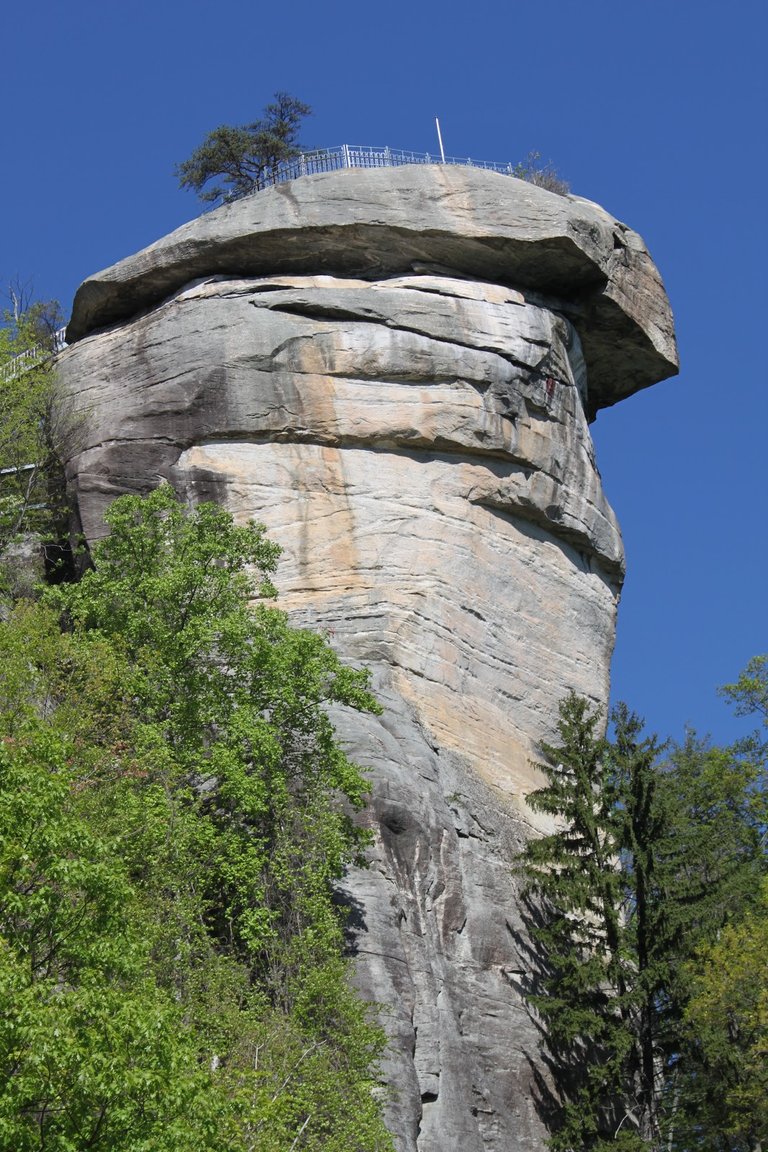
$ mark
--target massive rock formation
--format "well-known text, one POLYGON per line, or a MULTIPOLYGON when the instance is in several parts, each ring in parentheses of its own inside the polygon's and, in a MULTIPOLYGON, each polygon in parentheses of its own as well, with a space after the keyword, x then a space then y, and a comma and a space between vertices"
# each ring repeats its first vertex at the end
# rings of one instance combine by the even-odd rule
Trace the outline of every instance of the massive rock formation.
POLYGON ((373 796, 368 815, 376 839, 370 870, 349 875, 346 893, 360 985, 382 1005, 392 1042, 385 1073, 397 1094, 389 1113, 401 1152, 540 1149, 545 1135, 536 1082, 540 1039, 519 991, 528 965, 510 860, 531 827, 523 796, 535 783, 530 761, 539 740, 552 735, 559 700, 572 688, 604 704, 623 563, 620 535, 596 469, 587 420, 600 408, 676 371, 676 355, 667 298, 641 239, 595 205, 477 169, 432 166, 336 173, 300 179, 211 212, 85 283, 77 295, 61 372, 76 418, 68 468, 82 528, 90 541, 101 535, 104 506, 119 492, 149 489, 165 477, 189 500, 218 499, 240 518, 257 517, 285 551, 279 575, 281 602, 299 624, 326 630, 346 658, 371 667, 384 716, 337 715, 338 728, 357 759, 372 770, 373 796))

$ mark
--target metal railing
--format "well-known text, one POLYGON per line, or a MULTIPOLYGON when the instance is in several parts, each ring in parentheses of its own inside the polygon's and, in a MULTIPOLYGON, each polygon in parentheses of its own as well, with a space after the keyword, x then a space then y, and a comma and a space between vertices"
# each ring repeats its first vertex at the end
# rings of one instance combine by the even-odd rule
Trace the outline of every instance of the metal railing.
MULTIPOLYGON (((284 183, 304 176, 353 168, 364 169, 436 164, 477 168, 511 176, 522 176, 521 165, 505 164, 475 160, 471 158, 443 157, 435 154, 380 147, 344 144, 339 146, 302 153, 293 159, 278 165, 264 182, 244 192, 227 194, 224 202, 232 202, 277 184, 284 183)), ((66 328, 61 328, 54 335, 52 344, 42 343, 26 351, 0 367, 0 382, 6 382, 42 362, 49 356, 61 352, 66 345, 66 328)))
POLYGON ((10 360, 4 365, 0 367, 0 383, 8 382, 24 372, 29 370, 44 362, 48 358, 61 352, 66 346, 66 327, 62 327, 56 331, 50 341, 45 341, 33 346, 10 360))
POLYGON ((444 159, 439 155, 379 147, 344 144, 340 146, 303 153, 291 160, 279 164, 262 183, 246 191, 227 195, 224 202, 230 202, 272 186, 305 176, 351 168, 384 168, 411 165, 431 165, 435 164, 479 168, 511 176, 521 176, 521 165, 502 164, 465 158, 448 157, 444 159))

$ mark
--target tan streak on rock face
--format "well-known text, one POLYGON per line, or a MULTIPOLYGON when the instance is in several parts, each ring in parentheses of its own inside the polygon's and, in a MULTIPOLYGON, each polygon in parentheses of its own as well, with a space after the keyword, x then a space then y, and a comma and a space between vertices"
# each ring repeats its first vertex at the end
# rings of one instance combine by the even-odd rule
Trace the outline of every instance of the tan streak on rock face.
POLYGON ((532 741, 527 734, 550 724, 552 685, 566 682, 594 697, 603 698, 610 640, 606 633, 604 651, 595 651, 596 623, 612 616, 616 590, 573 552, 537 537, 465 498, 468 491, 477 491, 484 479, 482 466, 414 459, 404 454, 269 443, 251 446, 224 442, 192 448, 179 457, 176 476, 216 475, 227 482, 227 503, 241 519, 260 519, 285 549, 281 571, 281 602, 289 608, 310 599, 319 621, 333 613, 333 628, 345 651, 362 663, 383 662, 394 670, 397 689, 412 703, 437 744, 466 756, 477 772, 509 802, 519 803, 531 784, 532 741), (374 605, 383 614, 373 645, 367 628, 358 629, 374 605), (564 627, 573 635, 568 647, 557 644, 564 627), (504 572, 503 599, 499 600, 498 572, 504 572))
POLYGON ((351 872, 345 883, 360 985, 368 997, 384 1004, 392 1044, 384 1071, 398 1098, 389 1115, 399 1152, 541 1152, 547 1134, 535 1104, 540 1041, 519 989, 529 961, 510 862, 532 827, 524 796, 537 782, 531 762, 539 741, 553 737, 558 701, 571 689, 604 704, 623 561, 621 538, 597 471, 587 420, 600 408, 674 370, 672 320, 658 275, 638 237, 594 205, 484 173, 433 169, 312 177, 210 214, 87 282, 78 294, 61 374, 75 433, 66 450, 74 503, 88 540, 99 538, 107 503, 122 491, 145 491, 167 478, 190 503, 215 498, 242 520, 256 517, 285 551, 278 575, 282 605, 299 625, 325 630, 345 658, 371 667, 383 717, 334 713, 340 738, 372 774, 372 801, 365 815, 376 841, 369 870, 351 872))

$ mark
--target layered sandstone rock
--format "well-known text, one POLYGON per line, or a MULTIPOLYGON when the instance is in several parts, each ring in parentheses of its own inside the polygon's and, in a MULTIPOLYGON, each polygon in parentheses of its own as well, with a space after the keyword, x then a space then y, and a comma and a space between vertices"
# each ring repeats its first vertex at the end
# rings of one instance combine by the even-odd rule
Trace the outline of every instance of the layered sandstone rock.
POLYGON ((299 624, 326 630, 346 658, 370 666, 385 713, 380 719, 339 713, 337 727, 357 759, 372 770, 373 798, 367 817, 377 838, 370 869, 347 878, 351 934, 362 989, 381 1004, 393 1040, 385 1071, 397 1095, 390 1118, 402 1152, 542 1148, 545 1130, 537 1105, 538 1036, 519 991, 529 965, 509 862, 530 827, 524 796, 534 783, 530 762, 538 741, 552 735, 559 700, 571 689, 604 703, 623 560, 619 530, 600 486, 587 421, 597 409, 676 370, 671 318, 659 277, 640 239, 596 206, 476 169, 425 167, 307 177, 210 213, 91 280, 78 292, 61 374, 76 418, 68 468, 83 530, 91 541, 103 532, 102 513, 113 496, 168 480, 190 501, 215 498, 241 518, 261 519, 285 552, 279 578, 282 604, 299 624))

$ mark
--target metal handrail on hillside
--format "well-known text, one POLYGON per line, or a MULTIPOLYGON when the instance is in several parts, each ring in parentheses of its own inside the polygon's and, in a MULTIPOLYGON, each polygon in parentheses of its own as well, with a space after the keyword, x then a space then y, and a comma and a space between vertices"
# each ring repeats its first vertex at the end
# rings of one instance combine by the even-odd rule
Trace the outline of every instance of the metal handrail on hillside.
POLYGON ((45 341, 35 345, 16 356, 0 367, 0 383, 8 382, 24 372, 30 370, 63 350, 66 346, 66 327, 62 327, 55 332, 50 342, 45 341))
MULTIPOLYGON (((39 343, 21 353, 0 367, 0 385, 4 384, 44 363, 62 351, 66 346, 66 327, 62 327, 53 333, 51 339, 39 343)), ((0 477, 35 471, 41 466, 37 463, 25 464, 0 468, 0 477)), ((46 507, 42 504, 30 505, 30 510, 36 510, 46 507)))

